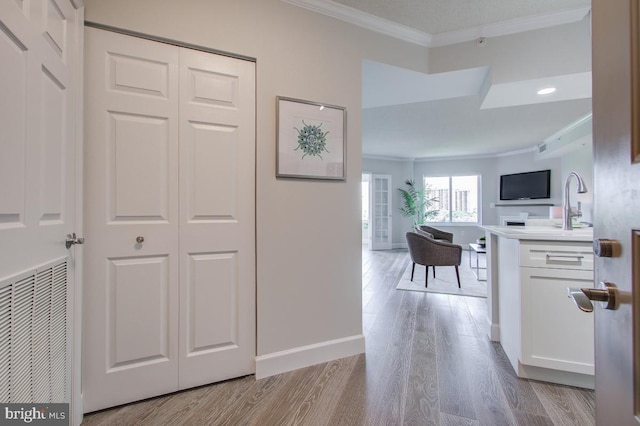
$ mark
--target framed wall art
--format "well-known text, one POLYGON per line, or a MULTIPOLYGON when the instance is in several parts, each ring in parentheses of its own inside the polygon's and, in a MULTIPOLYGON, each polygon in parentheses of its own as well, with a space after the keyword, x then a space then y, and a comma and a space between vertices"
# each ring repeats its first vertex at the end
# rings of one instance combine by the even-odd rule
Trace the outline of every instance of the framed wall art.
POLYGON ((345 180, 346 174, 346 109, 342 107, 302 100, 283 97, 277 97, 276 178, 283 178, 322 179, 327 180, 345 180))

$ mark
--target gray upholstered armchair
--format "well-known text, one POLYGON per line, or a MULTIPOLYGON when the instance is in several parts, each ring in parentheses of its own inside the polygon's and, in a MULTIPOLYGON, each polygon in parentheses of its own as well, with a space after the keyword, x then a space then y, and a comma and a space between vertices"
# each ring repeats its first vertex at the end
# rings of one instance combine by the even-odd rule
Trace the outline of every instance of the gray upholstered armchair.
POLYGON ((453 243, 453 234, 448 232, 443 231, 426 225, 416 225, 416 232, 420 233, 424 232, 430 234, 433 239, 444 241, 451 243, 453 243))
POLYGON ((413 281, 415 267, 415 263, 426 266, 425 279, 425 287, 428 287, 428 274, 429 266, 433 267, 433 273, 435 278, 435 266, 454 266, 459 288, 461 287, 458 267, 461 263, 462 246, 458 245, 436 240, 427 236, 414 232, 406 232, 406 238, 412 263, 411 281, 413 281))

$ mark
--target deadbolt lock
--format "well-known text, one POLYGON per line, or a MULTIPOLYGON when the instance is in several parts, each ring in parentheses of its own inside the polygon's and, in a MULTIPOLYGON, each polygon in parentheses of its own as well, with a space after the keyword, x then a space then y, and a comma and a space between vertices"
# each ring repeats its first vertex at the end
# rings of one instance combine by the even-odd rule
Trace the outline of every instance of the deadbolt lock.
POLYGON ((597 239, 593 241, 593 251, 596 256, 601 257, 618 257, 621 252, 621 246, 619 242, 615 240, 607 239, 597 239))

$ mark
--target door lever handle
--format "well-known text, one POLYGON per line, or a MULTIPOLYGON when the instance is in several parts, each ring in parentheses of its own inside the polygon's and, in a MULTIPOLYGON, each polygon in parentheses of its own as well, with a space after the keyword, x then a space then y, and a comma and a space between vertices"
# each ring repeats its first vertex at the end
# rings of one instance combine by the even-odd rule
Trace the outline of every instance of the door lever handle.
POLYGON ((75 231, 74 233, 66 235, 65 245, 67 249, 70 249, 72 245, 79 244, 79 245, 84 244, 85 240, 83 237, 77 237, 75 231))
POLYGON ((603 302, 605 304, 604 309, 614 310, 618 309, 620 302, 619 293, 616 285, 608 282, 601 282, 599 285, 605 289, 587 288, 567 288, 568 292, 568 297, 571 298, 579 309, 585 312, 593 312, 593 305, 591 301, 603 302))
POLYGON ((588 313, 593 312, 593 305, 587 295, 579 288, 567 288, 568 292, 568 297, 571 298, 578 308, 584 312, 588 313))

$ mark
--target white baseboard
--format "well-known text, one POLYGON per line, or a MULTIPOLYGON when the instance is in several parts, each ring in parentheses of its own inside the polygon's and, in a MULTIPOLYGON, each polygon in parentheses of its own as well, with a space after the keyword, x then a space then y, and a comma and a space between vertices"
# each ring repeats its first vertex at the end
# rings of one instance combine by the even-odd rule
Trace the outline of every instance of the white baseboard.
POLYGON ((489 337, 491 341, 498 342, 500 341, 500 328, 499 324, 493 324, 489 323, 489 337))
POLYGON ((404 243, 393 243, 392 245, 392 249, 408 249, 408 246, 406 242, 402 242, 404 243))
POLYGON ((256 379, 260 379, 298 369, 326 362, 359 354, 364 353, 365 349, 364 335, 356 335, 348 337, 295 348, 256 357, 256 379))

